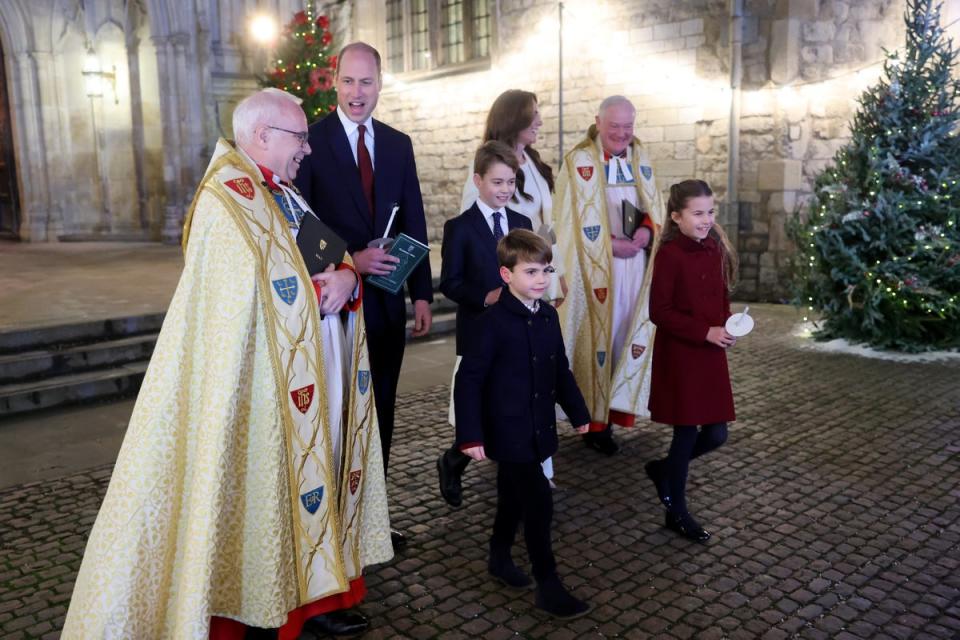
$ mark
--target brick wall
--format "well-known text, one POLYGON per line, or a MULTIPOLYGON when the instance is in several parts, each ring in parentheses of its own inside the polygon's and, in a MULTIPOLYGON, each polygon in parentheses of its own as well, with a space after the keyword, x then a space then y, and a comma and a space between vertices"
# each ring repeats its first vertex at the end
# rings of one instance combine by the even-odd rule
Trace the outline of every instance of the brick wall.
MULTIPOLYGON (((731 207, 724 221, 738 237, 743 266, 740 298, 775 300, 786 296, 785 266, 790 247, 783 234, 783 221, 808 195, 813 179, 847 138, 854 97, 877 73, 876 67, 854 72, 882 59, 881 47, 898 47, 902 40, 903 1, 745 0, 743 30, 743 82, 738 175, 739 207, 731 207)), ((645 143, 663 189, 676 180, 695 176, 709 181, 722 199, 727 186, 730 100, 730 24, 726 1, 702 0, 678 3, 667 0, 632 0, 621 2, 568 0, 564 17, 563 145, 567 151, 582 138, 604 96, 622 92, 637 105, 636 135, 645 143)), ((487 109, 501 90, 520 87, 537 93, 544 122, 538 147, 547 163, 559 165, 557 4, 526 0, 500 0, 495 51, 489 69, 422 80, 387 82, 376 113, 380 119, 410 134, 414 141, 431 239, 438 243, 444 220, 459 213, 460 196, 470 158, 479 142, 487 109)), ((361 18, 353 18, 353 35, 366 32, 361 18)))

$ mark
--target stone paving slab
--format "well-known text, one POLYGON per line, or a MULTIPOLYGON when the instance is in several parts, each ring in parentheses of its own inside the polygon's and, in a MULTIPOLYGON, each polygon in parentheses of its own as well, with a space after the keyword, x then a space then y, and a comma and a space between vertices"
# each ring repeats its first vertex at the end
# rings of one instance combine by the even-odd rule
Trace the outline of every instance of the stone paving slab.
MULTIPOLYGON (((465 507, 451 511, 438 496, 434 459, 452 437, 446 421, 446 385, 400 397, 390 485, 392 523, 410 536, 410 548, 390 563, 368 572, 369 597, 363 608, 373 623, 367 638, 732 638, 790 638, 885 639, 960 638, 960 366, 956 363, 906 364, 810 351, 788 333, 798 318, 793 309, 767 306, 757 310, 758 330, 729 354, 739 417, 724 448, 692 464, 689 491, 691 509, 715 536, 706 546, 686 542, 662 528, 662 514, 641 463, 666 452, 670 430, 658 424, 618 431, 624 452, 609 459, 588 450, 565 428, 558 456, 554 538, 561 573, 568 585, 595 605, 590 615, 571 622, 553 621, 532 608, 532 593, 508 592, 485 574, 486 548, 495 500, 492 463, 472 464, 465 478, 465 507)), ((23 485, 0 492, 0 636, 11 639, 58 637, 84 544, 112 469, 107 465, 52 481, 23 485)), ((525 561, 522 544, 514 552, 518 561, 525 561)))

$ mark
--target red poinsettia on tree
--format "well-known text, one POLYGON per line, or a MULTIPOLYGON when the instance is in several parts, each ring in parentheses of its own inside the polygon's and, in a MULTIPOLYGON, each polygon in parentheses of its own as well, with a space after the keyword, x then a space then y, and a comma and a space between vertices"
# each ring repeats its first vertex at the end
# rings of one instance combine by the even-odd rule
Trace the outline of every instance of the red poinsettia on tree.
POLYGON ((320 119, 336 108, 336 94, 332 86, 337 64, 337 57, 332 48, 333 36, 329 30, 330 24, 328 17, 324 15, 312 17, 312 3, 307 3, 306 9, 296 13, 283 29, 277 49, 277 57, 270 69, 258 79, 261 86, 281 88, 303 99, 302 107, 310 121, 320 119))

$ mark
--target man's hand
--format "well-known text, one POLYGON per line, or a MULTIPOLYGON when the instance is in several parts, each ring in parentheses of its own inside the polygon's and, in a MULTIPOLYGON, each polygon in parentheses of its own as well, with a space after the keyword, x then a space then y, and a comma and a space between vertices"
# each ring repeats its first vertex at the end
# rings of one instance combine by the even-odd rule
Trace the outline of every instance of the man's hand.
POLYGON ((421 337, 427 334, 430 330, 432 323, 432 313, 430 309, 430 303, 425 300, 416 300, 414 303, 414 327, 412 331, 412 337, 421 337))
POLYGON ((473 459, 479 461, 487 459, 486 456, 484 446, 480 445, 481 446, 470 447, 463 450, 461 452, 473 459))
POLYGON ((484 304, 487 306, 490 306, 498 302, 502 291, 502 286, 488 292, 484 300, 484 304))
POLYGON ((650 227, 640 226, 634 233, 632 242, 638 249, 642 250, 649 246, 652 237, 652 233, 650 227))
POLYGON ((579 434, 584 434, 588 433, 590 425, 591 424, 587 423, 586 424, 576 427, 575 426, 575 431, 579 434))
POLYGON ((634 241, 618 238, 612 238, 613 253, 614 257, 624 259, 631 258, 637 255, 642 249, 636 245, 634 241))
POLYGON ((706 341, 725 349, 735 344, 736 338, 727 332, 725 328, 720 326, 709 327, 708 333, 706 337, 706 341))
POLYGON ((564 275, 559 276, 559 281, 561 292, 561 296, 553 300, 553 304, 555 308, 559 308, 565 300, 569 292, 568 286, 564 275))
POLYGON ((320 313, 325 315, 339 312, 347 302, 357 285, 357 275, 349 269, 339 270, 332 264, 327 267, 325 271, 312 276, 311 280, 317 283, 321 288, 320 313))
POLYGON ((382 248, 368 248, 352 254, 354 265, 358 272, 362 274, 383 275, 389 275, 396 268, 395 264, 401 260, 398 257, 390 255, 382 248))

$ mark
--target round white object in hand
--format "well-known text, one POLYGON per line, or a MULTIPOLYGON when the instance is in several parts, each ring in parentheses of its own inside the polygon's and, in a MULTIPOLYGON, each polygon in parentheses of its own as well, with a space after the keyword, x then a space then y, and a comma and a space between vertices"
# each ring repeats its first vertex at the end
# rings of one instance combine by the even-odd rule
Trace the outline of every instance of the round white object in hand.
POLYGON ((747 306, 742 313, 732 314, 727 320, 725 324, 725 328, 728 333, 735 337, 741 337, 750 333, 754 327, 754 320, 748 313, 749 306, 747 306))

